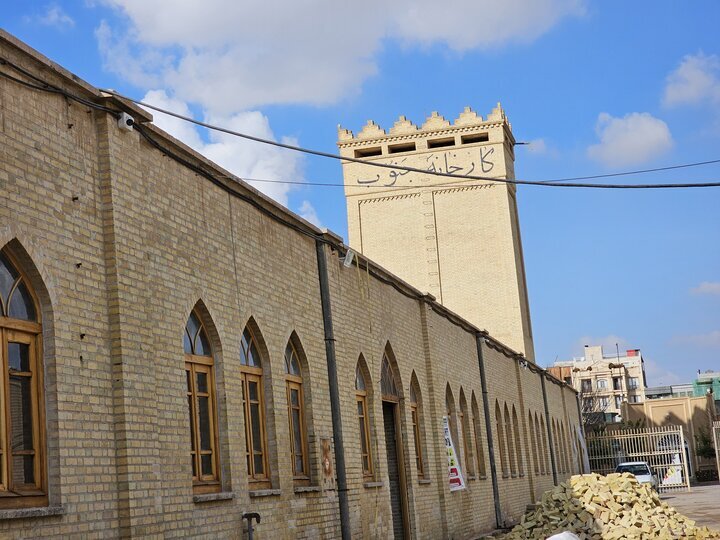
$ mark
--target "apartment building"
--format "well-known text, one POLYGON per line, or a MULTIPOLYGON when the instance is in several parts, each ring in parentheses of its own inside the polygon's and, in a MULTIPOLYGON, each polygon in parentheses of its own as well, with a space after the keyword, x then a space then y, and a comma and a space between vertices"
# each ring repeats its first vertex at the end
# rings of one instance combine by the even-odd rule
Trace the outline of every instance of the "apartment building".
POLYGON ((634 403, 643 403, 646 399, 646 381, 643 358, 640 349, 628 349, 623 355, 618 351, 613 354, 605 354, 601 345, 591 346, 585 345, 584 356, 565 361, 557 361, 548 370, 551 374, 567 383, 580 392, 582 410, 585 415, 592 415, 596 421, 617 422, 622 420, 621 406, 623 402, 634 403))

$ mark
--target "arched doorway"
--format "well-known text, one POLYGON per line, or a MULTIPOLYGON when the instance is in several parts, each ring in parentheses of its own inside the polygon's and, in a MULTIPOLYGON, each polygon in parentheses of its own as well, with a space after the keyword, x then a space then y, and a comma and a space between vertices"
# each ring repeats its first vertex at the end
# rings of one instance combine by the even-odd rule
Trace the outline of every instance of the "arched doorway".
POLYGON ((383 423, 386 447, 387 466, 391 505, 393 529, 393 537, 397 540, 404 540, 409 537, 408 503, 407 498, 405 464, 400 423, 400 396, 398 391, 399 385, 396 381, 395 375, 387 355, 384 354, 381 371, 381 387, 383 423))

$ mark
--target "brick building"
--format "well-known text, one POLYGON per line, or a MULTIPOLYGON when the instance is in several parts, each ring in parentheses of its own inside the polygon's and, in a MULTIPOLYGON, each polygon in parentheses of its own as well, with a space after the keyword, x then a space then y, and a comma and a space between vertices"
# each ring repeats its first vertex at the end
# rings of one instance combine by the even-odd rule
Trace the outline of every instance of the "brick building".
POLYGON ((2 378, 0 385, 0 535, 4 538, 51 537, 113 538, 178 537, 242 538, 245 512, 261 514, 255 538, 469 538, 518 519, 529 501, 580 468, 577 393, 498 340, 363 256, 344 266, 347 248, 336 235, 316 228, 154 126, 148 112, 99 91, 0 30, 0 319, 2 378), (442 417, 447 416, 468 488, 450 492, 442 417), (117 121, 121 111, 134 117, 134 130, 117 121))

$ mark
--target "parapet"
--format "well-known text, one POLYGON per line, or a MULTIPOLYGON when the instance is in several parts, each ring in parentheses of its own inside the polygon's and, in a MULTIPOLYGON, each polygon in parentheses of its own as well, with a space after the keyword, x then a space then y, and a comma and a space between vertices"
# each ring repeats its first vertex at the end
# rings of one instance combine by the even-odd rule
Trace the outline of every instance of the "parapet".
POLYGON ((469 107, 465 107, 458 117, 452 123, 436 111, 432 112, 420 127, 415 124, 402 114, 387 131, 370 119, 356 135, 351 131, 338 125, 338 145, 342 146, 348 144, 380 139, 401 137, 405 138, 414 136, 420 138, 426 134, 443 132, 466 131, 470 128, 488 128, 492 126, 505 126, 508 132, 511 132, 511 126, 500 103, 484 119, 469 107))

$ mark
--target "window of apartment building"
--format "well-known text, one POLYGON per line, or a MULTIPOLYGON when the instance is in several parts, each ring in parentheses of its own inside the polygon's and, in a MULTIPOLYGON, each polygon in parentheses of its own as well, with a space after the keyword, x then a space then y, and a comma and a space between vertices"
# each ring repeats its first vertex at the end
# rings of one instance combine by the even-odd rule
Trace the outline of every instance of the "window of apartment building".
POLYGON ((285 362, 285 372, 286 392, 290 441, 290 448, 293 476, 296 482, 309 482, 308 452, 306 416, 300 355, 298 353, 299 345, 296 345, 297 337, 293 334, 286 347, 284 358, 285 362))
POLYGON ((419 396, 419 387, 414 371, 411 378, 410 395, 410 403, 411 419, 416 462, 417 473, 419 478, 425 478, 425 468, 423 460, 423 449, 421 433, 421 408, 419 396))
POLYGON ((587 398, 583 398, 583 409, 586 411, 590 411, 593 409, 594 405, 594 399, 591 397, 585 397, 587 398))
POLYGON ((191 439, 191 455, 193 486, 195 492, 200 493, 220 491, 220 472, 218 450, 218 437, 213 356, 207 334, 198 314, 194 310, 190 315, 186 324, 184 338, 185 365, 191 439))
POLYGON ((599 397, 598 400, 598 406, 600 410, 600 411, 604 411, 608 408, 609 404, 609 398, 607 397, 599 397))
POLYGON ((615 408, 620 410, 622 402, 622 397, 620 396, 616 396, 614 397, 615 403, 615 408))
POLYGON ((368 414, 368 387, 360 364, 362 356, 356 368, 355 389, 356 387, 356 403, 359 427, 359 433, 361 445, 361 453, 362 469, 364 477, 372 477, 373 473, 370 431, 370 424, 368 414))
POLYGON ((607 390, 608 386, 607 381, 606 379, 598 379, 597 382, 597 389, 600 390, 607 390))
POLYGON ((259 352, 254 332, 247 326, 242 335, 240 356, 241 364, 241 391, 245 424, 246 448, 246 463, 248 471, 249 480, 253 489, 258 489, 270 487, 270 480, 268 462, 263 373, 263 362, 259 352))
POLYGON ((639 378, 635 377, 630 377, 629 380, 629 387, 630 389, 634 389, 638 388, 639 384, 639 378))
POLYGON ((630 398, 630 402, 633 403, 640 403, 641 401, 641 397, 637 395, 631 395, 630 398))
POLYGON ((622 390, 622 378, 620 377, 613 377, 613 390, 622 390))
POLYGON ((592 392, 592 383, 591 379, 582 379, 581 382, 581 392, 584 393, 592 392))
POLYGON ((0 508, 47 505, 47 473, 45 463, 43 374, 42 351, 42 330, 39 306, 29 281, 9 253, 2 249, 0 253, 0 362, 3 374, 0 381, 0 508))

